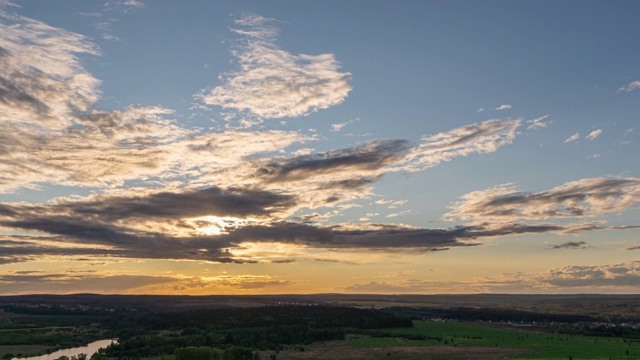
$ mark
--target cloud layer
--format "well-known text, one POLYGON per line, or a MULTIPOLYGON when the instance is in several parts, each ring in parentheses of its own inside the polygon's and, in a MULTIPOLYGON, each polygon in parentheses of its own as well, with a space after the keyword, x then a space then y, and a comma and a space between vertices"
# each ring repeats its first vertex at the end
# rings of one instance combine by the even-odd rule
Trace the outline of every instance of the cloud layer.
POLYGON ((345 288, 348 292, 365 293, 389 293, 412 294, 429 292, 470 293, 495 292, 500 293, 582 293, 596 289, 607 292, 629 293, 635 291, 640 280, 640 262, 633 261, 615 264, 579 266, 572 265, 540 272, 525 273, 521 272, 506 274, 501 276, 476 278, 471 281, 451 281, 416 279, 395 279, 391 282, 387 281, 373 281, 351 285, 345 288))
MULTIPOLYGON (((423 229, 399 225, 346 225, 322 226, 312 223, 339 214, 339 205, 371 197, 373 184, 389 173, 421 171, 458 157, 492 152, 514 140, 520 120, 491 120, 428 136, 416 145, 404 140, 376 140, 349 148, 296 156, 268 156, 291 145, 316 140, 313 136, 284 131, 229 131, 214 133, 184 128, 172 119, 173 111, 160 107, 129 107, 124 110, 102 111, 94 108, 99 95, 96 81, 81 65, 77 53, 97 55, 97 49, 83 37, 19 17, 7 19, 20 24, 4 30, 13 35, 3 40, 2 62, 6 64, 0 105, 6 111, 1 133, 4 171, 0 183, 2 192, 46 183, 103 188, 103 194, 74 199, 56 198, 48 204, 0 203, 0 224, 6 229, 30 234, 3 240, 2 263, 28 261, 40 256, 100 256, 163 259, 195 259, 222 262, 253 262, 258 260, 233 254, 247 243, 280 243, 322 249, 370 249, 430 251, 474 245, 478 236, 491 236, 495 231, 481 228, 423 229), (292 217, 295 212, 323 207, 335 207, 324 215, 292 217), (52 48, 32 53, 37 40, 48 44, 52 48), (133 180, 149 182, 145 187, 122 186, 133 180)), ((348 73, 339 73, 333 56, 291 55, 275 47, 276 30, 264 18, 252 17, 239 20, 237 32, 249 39, 238 56, 245 72, 231 75, 218 91, 242 91, 229 84, 261 74, 282 86, 297 88, 296 93, 275 94, 284 101, 273 110, 258 107, 248 108, 258 118, 297 116, 341 102, 350 90, 348 73)), ((250 84, 263 87, 266 78, 250 84)))
MULTIPOLYGON (((447 228, 371 223, 372 219, 416 219, 419 213, 404 206, 407 201, 377 196, 375 186, 390 175, 420 172, 459 158, 493 153, 517 140, 523 123, 528 130, 544 129, 551 123, 547 114, 531 120, 516 118, 493 119, 451 128, 411 141, 403 139, 368 140, 323 151, 312 150, 308 143, 326 140, 317 131, 247 130, 269 119, 305 116, 343 103, 351 91, 351 73, 344 70, 334 54, 307 55, 288 52, 279 47, 277 21, 253 15, 237 20, 232 32, 240 38, 231 49, 237 70, 220 75, 219 84, 194 96, 203 108, 217 107, 228 124, 225 130, 188 127, 179 114, 162 106, 129 106, 107 111, 99 108, 100 82, 82 66, 83 58, 100 56, 100 50, 86 37, 0 10, 0 161, 0 194, 62 186, 74 196, 43 199, 42 203, 0 202, 0 265, 18 267, 33 261, 60 262, 72 259, 123 261, 144 259, 249 264, 312 264, 318 261, 355 264, 368 256, 405 258, 459 248, 473 249, 496 238, 532 234, 576 234, 589 231, 638 228, 637 224, 615 227, 598 218, 635 208, 640 202, 640 179, 632 177, 585 178, 544 191, 523 193, 510 184, 464 194, 444 217, 457 223, 447 228)), ((237 291, 287 286, 295 281, 252 275, 199 278, 110 274, 5 273, 0 274, 0 282, 20 291, 31 291, 39 281, 44 291, 62 283, 90 290, 89 281, 125 282, 121 291, 146 286, 184 290, 227 288, 237 291)), ((591 284, 628 286, 638 278, 636 262, 607 266, 571 266, 531 276, 533 288, 580 287, 591 284)), ((371 281, 346 288, 351 291, 424 291, 446 284, 418 279, 392 283, 371 281)), ((140 1, 110 1, 103 14, 144 8, 140 1)), ((586 241, 553 241, 558 245, 543 245, 557 254, 565 249, 586 249, 586 241)), ((483 283, 487 287, 526 283, 515 274, 483 283)), ((356 119, 333 123, 328 131, 334 135, 356 119)), ((604 132, 598 128, 583 138, 594 141, 604 132)), ((112 36, 106 21, 102 36, 112 36)), ((635 81, 620 91, 636 90, 635 81)), ((564 142, 579 141, 577 133, 564 142)), ((511 109, 505 103, 494 110, 511 109)), ((441 189, 424 187, 425 192, 441 189)))

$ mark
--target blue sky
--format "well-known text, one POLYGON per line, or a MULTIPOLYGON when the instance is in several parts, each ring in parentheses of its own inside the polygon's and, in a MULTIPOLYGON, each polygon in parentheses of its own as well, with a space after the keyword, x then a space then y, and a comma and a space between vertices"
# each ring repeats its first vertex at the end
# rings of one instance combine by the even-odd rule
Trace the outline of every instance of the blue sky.
POLYGON ((636 293, 640 282, 640 233, 639 114, 640 74, 637 18, 640 8, 636 2, 539 1, 535 2, 485 1, 210 2, 132 1, 0 1, 2 40, 0 99, 4 162, 0 181, 0 280, 6 293, 105 291, 88 286, 93 279, 112 279, 121 286, 111 292, 144 293, 240 293, 345 292, 406 293, 514 292, 533 293, 611 292, 636 293))

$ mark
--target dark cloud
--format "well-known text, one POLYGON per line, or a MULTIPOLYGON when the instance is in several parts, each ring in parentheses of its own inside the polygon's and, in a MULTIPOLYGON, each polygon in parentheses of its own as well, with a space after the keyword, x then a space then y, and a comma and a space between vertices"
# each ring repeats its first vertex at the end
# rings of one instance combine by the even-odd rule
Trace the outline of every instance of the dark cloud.
POLYGON ((63 201, 49 205, 27 205, 20 203, 0 203, 0 224, 11 227, 40 230, 54 234, 71 234, 76 233, 81 237, 92 237, 93 232, 103 238, 122 238, 122 241, 128 241, 129 235, 113 230, 110 225, 105 225, 116 220, 129 219, 160 218, 177 219, 210 215, 243 217, 252 216, 265 216, 288 208, 294 205, 296 199, 290 195, 280 195, 267 191, 233 188, 224 190, 217 187, 211 187, 206 189, 163 192, 140 196, 132 196, 92 197, 82 201, 63 201), (85 221, 79 221, 80 217, 85 221))
POLYGON ((105 225, 100 223, 92 222, 88 219, 80 219, 72 216, 42 215, 44 216, 27 214, 23 218, 14 220, 0 220, 0 225, 8 227, 40 231, 54 235, 62 235, 67 238, 87 241, 91 243, 98 243, 114 245, 125 244, 135 241, 140 241, 142 237, 126 233, 124 230, 114 226, 105 225))
MULTIPOLYGON (((375 141, 353 148, 344 149, 309 155, 283 160, 276 160, 260 168, 257 175, 271 182, 297 181, 310 178, 319 175, 326 175, 335 172, 344 172, 353 171, 357 172, 368 171, 374 172, 382 169, 400 160, 403 155, 409 150, 408 142, 404 140, 390 140, 386 141, 375 141)), ((349 179, 345 184, 353 186, 358 184, 358 186, 370 183, 369 179, 357 176, 354 180, 349 179)), ((337 186, 341 182, 336 182, 337 186)))
MULTIPOLYGON (((18 204, 1 204, 0 209, 5 216, 0 216, 0 226, 48 233, 48 238, 8 237, 0 240, 2 251, 0 259, 4 263, 28 260, 41 255, 106 256, 116 257, 202 260, 226 263, 251 263, 257 260, 235 256, 232 249, 240 249, 243 243, 285 243, 325 249, 364 249, 396 252, 401 251, 430 252, 454 248, 480 245, 483 238, 552 232, 558 233, 575 232, 605 228, 593 224, 561 225, 542 224, 534 225, 513 223, 497 225, 488 224, 438 229, 429 229, 379 224, 359 225, 347 224, 324 227, 307 223, 280 221, 260 223, 248 223, 227 228, 218 235, 172 235, 159 231, 151 231, 120 224, 116 220, 131 217, 135 219, 153 218, 168 221, 173 217, 205 215, 214 209, 221 211, 227 206, 233 214, 264 214, 274 207, 292 202, 289 197, 258 191, 222 191, 216 188, 180 193, 162 193, 136 197, 103 197, 82 201, 33 206, 18 204), (49 244, 42 244, 40 240, 48 240, 49 244)), ((572 246, 566 243, 563 248, 572 246)))
POLYGON ((549 245, 551 248, 556 249, 585 249, 591 247, 584 241, 575 242, 571 241, 573 242, 567 242, 557 245, 549 245))
POLYGON ((625 250, 640 250, 640 246, 633 246, 631 247, 626 247, 625 250))
POLYGON ((462 200, 454 206, 452 211, 445 216, 451 218, 457 218, 465 220, 537 220, 549 218, 572 218, 600 216, 609 213, 622 211, 637 204, 640 191, 640 178, 588 178, 567 183, 549 190, 536 193, 525 193, 516 191, 513 187, 505 186, 474 192, 462 196, 462 200))
MULTIPOLYGON (((108 249, 97 247, 74 246, 68 243, 63 246, 56 246, 51 244, 56 242, 51 238, 45 238, 45 243, 41 242, 37 237, 33 237, 33 241, 23 242, 19 245, 8 245, 6 243, 0 243, 0 264, 18 263, 40 259, 47 256, 98 256, 121 257, 127 257, 127 252, 117 249, 108 249)), ((59 241, 64 241, 62 237, 59 241)))
POLYGON ((270 263, 279 264, 283 264, 294 263, 297 261, 294 259, 279 259, 275 260, 271 260, 270 263))
POLYGON ((245 242, 272 242, 298 244, 316 248, 339 249, 378 249, 392 251, 407 249, 415 249, 425 251, 431 251, 435 249, 447 249, 451 247, 472 246, 480 244, 472 240, 477 237, 478 229, 464 227, 449 229, 430 229, 410 228, 393 225, 374 225, 370 228, 364 229, 342 229, 338 227, 322 227, 308 224, 285 222, 278 222, 265 225, 257 225, 242 227, 228 234, 219 236, 223 242, 234 244, 245 242))
POLYGON ((109 220, 150 217, 155 218, 175 218, 194 217, 210 215, 243 217, 252 216, 265 216, 277 211, 284 210, 294 205, 296 199, 290 195, 281 195, 266 191, 236 188, 223 189, 216 187, 211 187, 200 190, 189 190, 178 192, 162 192, 146 196, 134 197, 103 197, 96 201, 76 202, 66 204, 70 211, 81 216, 99 216, 109 220))

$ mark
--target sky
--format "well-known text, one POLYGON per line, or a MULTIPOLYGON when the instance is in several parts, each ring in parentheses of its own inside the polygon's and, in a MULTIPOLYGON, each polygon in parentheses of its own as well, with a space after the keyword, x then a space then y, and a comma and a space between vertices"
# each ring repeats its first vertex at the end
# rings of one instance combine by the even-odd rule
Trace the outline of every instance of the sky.
POLYGON ((376 293, 381 294, 506 293, 640 293, 640 49, 639 2, 635 1, 209 1, 74 0, 44 1, 0 0, 0 295, 41 293, 212 294, 376 293))

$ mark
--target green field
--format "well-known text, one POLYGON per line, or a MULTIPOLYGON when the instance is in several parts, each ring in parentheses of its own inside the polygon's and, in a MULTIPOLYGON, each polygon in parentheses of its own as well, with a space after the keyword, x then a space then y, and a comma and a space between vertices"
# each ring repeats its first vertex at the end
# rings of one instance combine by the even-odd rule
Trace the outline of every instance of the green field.
POLYGON ((640 359, 640 342, 628 342, 620 338, 594 337, 554 334, 514 328, 495 327, 486 325, 457 322, 438 322, 416 321, 414 329, 392 329, 384 332, 402 334, 412 334, 443 338, 441 340, 410 340, 392 337, 362 337, 351 339, 352 347, 361 348, 446 345, 456 347, 498 347, 532 349, 537 353, 519 358, 526 359, 569 359, 569 355, 574 359, 640 359))

